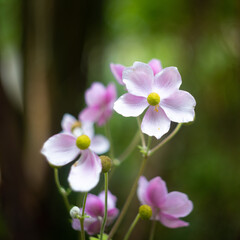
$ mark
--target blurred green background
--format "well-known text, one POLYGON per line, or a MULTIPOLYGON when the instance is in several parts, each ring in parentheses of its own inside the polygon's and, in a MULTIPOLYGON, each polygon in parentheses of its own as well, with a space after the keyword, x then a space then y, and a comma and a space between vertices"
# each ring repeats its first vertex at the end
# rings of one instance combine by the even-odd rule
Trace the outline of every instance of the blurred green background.
MULTIPOLYGON (((148 0, 109 0, 75 1, 53 0, 0 0, 0 128, 1 133, 0 148, 0 180, 1 198, 0 221, 0 239, 78 239, 78 234, 71 229, 68 214, 54 184, 53 172, 40 152, 43 143, 47 138, 61 130, 60 125, 63 114, 67 112, 76 116, 85 105, 84 92, 94 80, 107 84, 113 81, 117 84, 109 69, 110 62, 131 66, 134 61, 147 62, 153 58, 161 59, 163 67, 177 66, 183 79, 182 89, 190 92, 197 101, 196 118, 193 124, 183 127, 174 139, 157 152, 148 163, 145 174, 148 179, 160 175, 167 183, 169 191, 180 191, 186 193, 194 204, 194 211, 184 219, 191 223, 188 228, 168 229, 158 223, 155 239, 235 239, 240 239, 240 137, 240 99, 240 2, 232 0, 148 0)), ((110 182, 110 191, 118 197, 117 207, 121 209, 140 166, 141 156, 136 150, 115 172, 110 182)), ((125 118, 115 113, 110 122, 116 154, 120 156, 137 129, 135 118, 125 118)), ((135 196, 130 209, 114 239, 122 239, 125 232, 135 216, 139 203, 135 196)), ((149 238, 150 222, 139 222, 130 239, 144 240, 149 238)), ((70 165, 60 170, 62 184, 67 186, 66 180, 70 165)), ((71 194, 72 203, 78 203, 78 194, 71 194)), ((118 85, 118 97, 125 91, 118 85)), ((102 189, 100 185, 91 192, 97 193, 102 189)))

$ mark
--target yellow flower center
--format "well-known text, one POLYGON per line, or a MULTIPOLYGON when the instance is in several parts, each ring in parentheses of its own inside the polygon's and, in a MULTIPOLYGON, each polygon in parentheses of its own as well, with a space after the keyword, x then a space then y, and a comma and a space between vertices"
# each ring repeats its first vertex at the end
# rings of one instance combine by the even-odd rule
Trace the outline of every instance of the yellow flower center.
POLYGON ((154 109, 157 113, 158 111, 158 109, 160 101, 160 97, 157 93, 153 92, 149 94, 147 98, 148 103, 152 106, 155 106, 155 109, 154 109))
POLYGON ((154 106, 158 105, 160 101, 160 97, 157 93, 153 92, 148 95, 147 100, 150 105, 154 106))
POLYGON ((72 124, 71 129, 72 133, 75 129, 76 128, 81 128, 82 126, 82 125, 80 121, 76 121, 72 124))
POLYGON ((83 135, 79 136, 76 140, 76 144, 79 149, 83 150, 87 149, 90 145, 91 141, 89 137, 86 135, 83 135))

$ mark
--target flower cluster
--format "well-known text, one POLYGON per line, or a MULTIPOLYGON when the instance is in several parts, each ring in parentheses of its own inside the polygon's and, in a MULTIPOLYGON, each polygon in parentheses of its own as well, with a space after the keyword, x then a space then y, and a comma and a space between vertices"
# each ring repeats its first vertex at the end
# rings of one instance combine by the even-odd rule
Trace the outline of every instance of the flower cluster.
MULTIPOLYGON (((124 216, 136 190, 139 200, 143 205, 139 208, 139 212, 124 239, 127 240, 138 219, 160 221, 165 227, 174 228, 188 226, 188 223, 179 219, 186 216, 192 211, 193 205, 185 194, 178 192, 172 192, 168 193, 166 184, 160 177, 156 177, 148 182, 145 177, 140 176, 146 162, 150 156, 163 145, 161 141, 151 150, 151 141, 146 145, 144 134, 159 139, 169 131, 171 121, 179 123, 178 127, 174 130, 174 134, 178 131, 182 123, 193 121, 195 116, 194 110, 196 103, 192 95, 185 91, 179 89, 182 82, 180 74, 176 67, 163 68, 160 61, 154 58, 147 64, 140 62, 134 62, 133 66, 128 67, 118 64, 110 64, 110 68, 117 81, 127 92, 116 100, 117 95, 114 84, 109 84, 106 88, 102 83, 94 82, 85 94, 86 108, 82 110, 77 118, 69 114, 64 114, 61 124, 62 131, 51 137, 44 143, 41 152, 46 158, 48 162, 55 170, 55 180, 72 218, 72 228, 81 232, 82 240, 85 239, 85 231, 90 235, 100 234, 98 239, 103 239, 105 228, 114 222, 120 212, 116 207, 117 198, 108 190, 108 173, 111 169, 114 162, 120 164, 124 160, 114 156, 99 156, 109 151, 113 147, 110 141, 112 136, 107 137, 94 133, 94 123, 98 126, 106 125, 113 114, 113 110, 125 117, 139 117, 137 122, 142 121, 140 125, 142 146, 140 148, 143 155, 142 167, 119 217, 114 226, 107 237, 111 239, 124 216), (68 200, 69 191, 60 185, 58 177, 58 168, 73 162, 68 176, 68 180, 71 190, 84 193, 84 199, 82 207, 71 207, 68 200), (105 176, 105 190, 97 196, 89 193, 99 182, 101 173, 105 176)), ((133 141, 122 155, 126 158, 134 149, 138 143, 133 141)), ((164 143, 172 138, 165 138, 164 143)), ((112 133, 108 129, 107 134, 112 133)))
POLYGON ((90 190, 96 186, 99 180, 99 176, 102 168, 100 158, 95 154, 103 154, 109 150, 109 142, 103 135, 94 135, 93 123, 96 121, 99 125, 105 123, 111 116, 113 103, 116 98, 116 93, 114 85, 110 85, 106 88, 100 83, 94 83, 90 89, 86 93, 85 97, 88 107, 80 113, 78 120, 69 114, 65 114, 61 123, 62 127, 62 132, 51 137, 46 141, 41 151, 42 154, 45 155, 49 163, 54 166, 63 166, 74 160, 81 153, 81 157, 72 165, 68 180, 70 185, 73 190, 78 191, 85 192, 90 190))

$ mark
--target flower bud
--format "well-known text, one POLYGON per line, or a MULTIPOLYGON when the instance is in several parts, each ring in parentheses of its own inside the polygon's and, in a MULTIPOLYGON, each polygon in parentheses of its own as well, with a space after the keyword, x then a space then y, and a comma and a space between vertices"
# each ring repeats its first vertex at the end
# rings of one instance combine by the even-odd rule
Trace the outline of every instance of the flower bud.
POLYGON ((76 140, 76 144, 79 149, 83 150, 87 149, 90 145, 91 141, 89 137, 86 135, 83 135, 79 136, 76 140))
POLYGON ((80 209, 76 206, 75 206, 71 208, 70 212, 70 216, 73 218, 78 218, 81 214, 81 213, 80 209))
POLYGON ((102 167, 102 172, 105 173, 109 172, 111 168, 112 164, 112 160, 107 156, 104 155, 100 156, 102 167))
POLYGON ((152 210, 150 206, 146 205, 143 205, 139 207, 139 212, 141 219, 146 220, 150 219, 152 215, 152 210))

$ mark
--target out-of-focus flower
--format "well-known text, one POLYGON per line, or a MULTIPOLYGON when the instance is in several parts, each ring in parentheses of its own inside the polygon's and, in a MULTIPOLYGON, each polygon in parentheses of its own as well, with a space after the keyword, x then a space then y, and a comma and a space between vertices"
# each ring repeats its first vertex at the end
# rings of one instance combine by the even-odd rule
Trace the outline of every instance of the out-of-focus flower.
POLYGON ((95 187, 98 182, 102 167, 101 166, 101 161, 99 157, 94 153, 101 154, 108 151, 110 145, 108 140, 104 136, 100 135, 94 136, 94 132, 92 123, 82 122, 79 121, 69 114, 65 114, 63 118, 62 123, 63 132, 62 132, 51 137, 44 143, 41 153, 45 156, 50 164, 54 166, 62 166, 67 164, 72 161, 81 153, 80 158, 72 165, 68 179, 69 183, 71 187, 74 191, 80 191, 85 192, 90 190, 95 187))
MULTIPOLYGON (((125 85, 122 78, 122 74, 126 67, 120 64, 115 64, 111 63, 110 66, 111 71, 115 78, 118 82, 121 85, 125 85)), ((147 64, 152 68, 154 75, 155 75, 162 70, 162 66, 160 61, 157 59, 153 59, 147 64)))
MULTIPOLYGON (((90 216, 90 218, 85 218, 84 223, 84 228, 87 233, 91 235, 96 234, 100 232, 101 226, 103 219, 104 215, 105 199, 105 192, 103 191, 97 196, 92 194, 88 194, 86 202, 86 206, 85 211, 88 216, 90 216)), ((119 212, 120 211, 116 208, 116 204, 117 198, 108 191, 108 202, 107 221, 106 226, 108 226, 113 223, 119 212)), ((79 219, 73 219, 72 226, 75 230, 81 230, 80 226, 80 222, 79 219)))
POLYGON ((115 85, 113 84, 109 84, 105 89, 104 85, 98 82, 96 82, 91 85, 91 87, 86 91, 85 96, 85 100, 88 106, 80 113, 80 118, 83 122, 84 121, 96 122, 99 126, 104 125, 111 116, 113 111, 113 106, 114 102, 116 99, 116 92, 115 85))
POLYGON ((189 200, 187 195, 183 193, 175 191, 168 193, 167 189, 166 184, 160 177, 156 177, 148 182, 145 177, 141 176, 139 180, 139 184, 138 188, 137 193, 139 200, 142 204, 146 204, 151 206, 153 212, 152 216, 152 220, 156 220, 161 222, 165 226, 171 228, 185 227, 190 224, 179 219, 180 217, 184 217, 188 215, 193 209, 193 203, 189 200))
POLYGON ((162 70, 154 76, 154 73, 151 67, 147 64, 139 62, 135 62, 132 67, 126 68, 123 72, 123 81, 128 91, 128 92, 120 97, 114 104, 114 110, 125 117, 134 117, 138 116, 147 108, 148 108, 142 122, 141 127, 142 132, 150 136, 154 136, 158 139, 170 130, 170 121, 181 123, 193 121, 195 114, 194 109, 196 102, 192 95, 185 91, 179 90, 179 88, 182 82, 181 77, 176 67, 168 67, 162 70))

